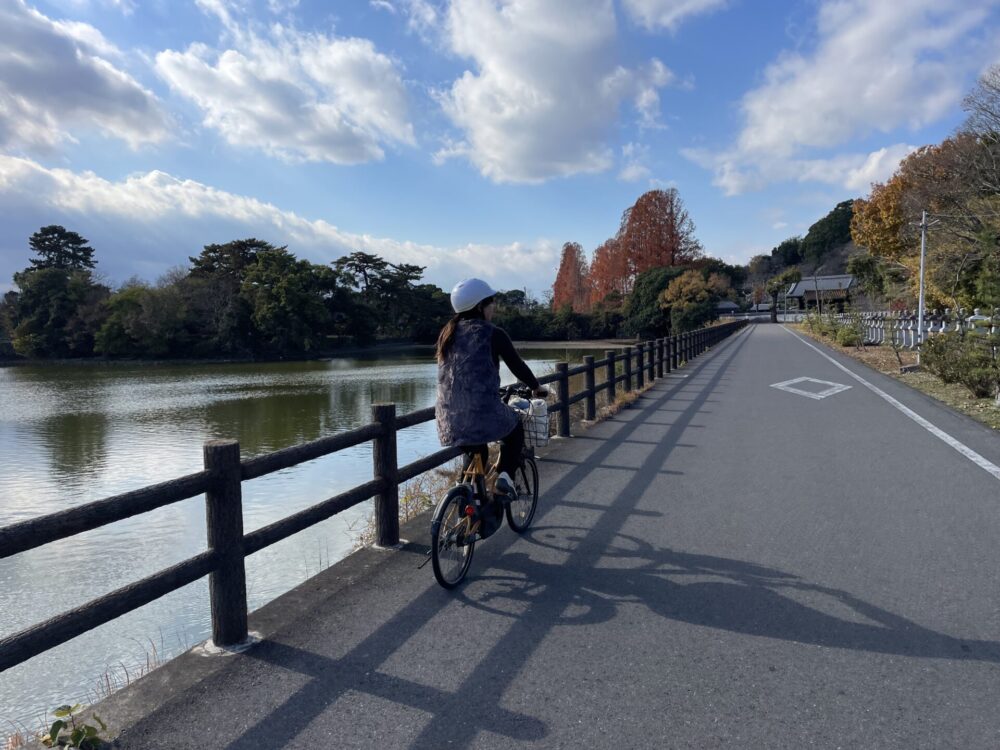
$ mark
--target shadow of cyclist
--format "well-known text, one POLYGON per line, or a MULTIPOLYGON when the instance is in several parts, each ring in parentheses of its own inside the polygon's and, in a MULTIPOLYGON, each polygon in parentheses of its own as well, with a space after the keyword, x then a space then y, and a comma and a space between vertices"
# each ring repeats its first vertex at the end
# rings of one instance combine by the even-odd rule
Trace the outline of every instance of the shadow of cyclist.
MULTIPOLYGON (((598 567, 591 567, 572 592, 567 592, 568 604, 551 625, 588 625, 612 620, 623 603, 641 603, 663 618, 744 634, 844 649, 930 658, 1000 662, 1000 642, 961 639, 927 628, 840 589, 814 584, 786 572, 739 560, 656 548, 637 537, 617 534, 598 567)), ((502 572, 475 579, 459 594, 469 605, 512 616, 521 608, 511 604, 535 602, 538 595, 555 587, 564 591, 573 579, 562 564, 540 561, 527 553, 511 551, 494 563, 502 572)), ((586 530, 564 527, 535 527, 527 535, 536 544, 568 551, 585 536, 586 530)))

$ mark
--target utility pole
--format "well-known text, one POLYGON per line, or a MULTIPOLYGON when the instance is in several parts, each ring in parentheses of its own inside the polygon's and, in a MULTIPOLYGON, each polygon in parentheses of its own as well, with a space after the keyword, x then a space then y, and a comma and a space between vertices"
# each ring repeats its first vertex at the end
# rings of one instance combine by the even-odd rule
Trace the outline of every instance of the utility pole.
POLYGON ((920 227, 921 231, 921 250, 920 255, 919 278, 918 315, 918 334, 917 338, 918 348, 918 365, 919 363, 919 345, 923 343, 924 329, 923 331, 924 313, 924 274, 926 247, 926 240, 928 224, 927 221, 927 213, 924 209, 922 216, 920 227))
POLYGON ((920 227, 921 231, 921 244, 919 276, 918 316, 917 355, 918 365, 920 362, 920 354, 919 345, 923 343, 924 337, 925 290, 925 263, 927 232, 928 227, 938 223, 937 219, 928 223, 926 210, 923 210, 920 227))

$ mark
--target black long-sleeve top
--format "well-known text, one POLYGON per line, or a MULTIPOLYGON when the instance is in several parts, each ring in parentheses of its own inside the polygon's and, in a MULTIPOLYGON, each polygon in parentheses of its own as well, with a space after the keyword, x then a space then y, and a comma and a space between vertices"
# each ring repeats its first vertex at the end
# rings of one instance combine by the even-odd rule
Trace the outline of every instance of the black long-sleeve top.
POLYGON ((498 368, 501 358, 517 379, 533 389, 538 389, 540 385, 536 377, 517 352, 508 334, 498 327, 494 327, 491 339, 491 347, 494 364, 498 368))

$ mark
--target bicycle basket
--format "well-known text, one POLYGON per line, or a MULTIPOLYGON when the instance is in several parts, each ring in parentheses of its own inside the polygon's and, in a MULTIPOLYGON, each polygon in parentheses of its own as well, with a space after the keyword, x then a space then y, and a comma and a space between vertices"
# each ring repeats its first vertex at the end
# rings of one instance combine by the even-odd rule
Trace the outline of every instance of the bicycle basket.
POLYGON ((525 444, 530 447, 545 447, 549 441, 549 416, 546 402, 541 399, 534 399, 529 410, 517 409, 521 419, 525 435, 525 444))

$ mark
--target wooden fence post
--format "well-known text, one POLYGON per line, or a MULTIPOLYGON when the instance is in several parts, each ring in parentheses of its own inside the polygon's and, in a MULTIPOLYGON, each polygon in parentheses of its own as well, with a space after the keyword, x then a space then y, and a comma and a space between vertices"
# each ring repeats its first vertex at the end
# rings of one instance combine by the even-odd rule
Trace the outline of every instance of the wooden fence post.
POLYGON ((559 414, 557 434, 560 437, 570 437, 570 417, 568 363, 564 362, 560 362, 556 364, 556 370, 558 374, 558 383, 559 399, 562 405, 562 409, 559 414))
POLYGON ((607 365, 606 366, 606 373, 608 393, 608 405, 613 404, 616 398, 616 369, 615 365, 616 359, 616 352, 613 350, 606 350, 607 365))
POLYGON ((633 389, 632 366, 633 358, 634 360, 632 346, 626 346, 624 349, 624 362, 625 388, 626 392, 631 392, 633 389))
POLYGON ((671 369, 675 370, 679 367, 678 352, 678 338, 676 334, 671 336, 669 340, 670 356, 672 365, 671 369))
POLYGON ((664 338, 660 338, 656 340, 656 377, 662 379, 664 376, 664 338))
POLYGON ((204 468, 211 474, 210 486, 206 493, 206 521, 208 550, 217 554, 217 567, 209 575, 209 588, 213 643, 220 647, 232 646, 246 641, 248 636, 245 563, 243 545, 243 528, 240 455, 239 442, 232 440, 211 440, 203 445, 204 468))
POLYGON ((647 343, 647 364, 649 381, 652 383, 655 379, 656 342, 652 340, 647 343))
POLYGON ((596 394, 594 358, 592 355, 585 355, 583 358, 586 368, 585 375, 585 386, 587 395, 585 401, 585 420, 593 422, 596 418, 596 394))
POLYGON ((380 426, 381 434, 373 440, 373 478, 385 480, 387 486, 375 497, 374 510, 376 529, 375 543, 378 547, 389 548, 399 546, 399 499, 397 473, 397 453, 396 408, 394 403, 387 404, 373 404, 371 408, 372 421, 380 426))
POLYGON ((635 368, 636 384, 637 389, 642 389, 645 385, 644 360, 644 343, 640 342, 635 349, 636 366, 635 368))

